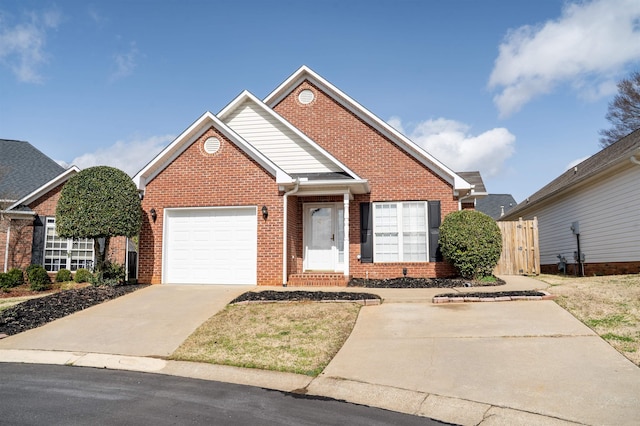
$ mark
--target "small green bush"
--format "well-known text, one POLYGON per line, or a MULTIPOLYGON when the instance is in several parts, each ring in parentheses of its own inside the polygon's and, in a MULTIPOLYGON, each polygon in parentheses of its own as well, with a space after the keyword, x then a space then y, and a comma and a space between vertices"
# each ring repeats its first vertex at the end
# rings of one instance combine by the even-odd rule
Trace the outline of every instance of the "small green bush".
POLYGON ((125 283, 126 274, 125 267, 116 263, 110 262, 104 262, 103 270, 96 274, 92 280, 92 284, 98 286, 115 286, 120 285, 125 283))
POLYGON ((61 269, 56 273, 55 280, 57 283, 64 282, 72 281, 72 275, 70 270, 66 269, 61 269))
POLYGON ((4 291, 9 291, 9 278, 7 273, 1 273, 0 271, 0 289, 2 289, 4 291))
POLYGON ((36 291, 43 291, 48 289, 51 282, 50 278, 47 272, 42 265, 30 265, 27 269, 27 275, 31 290, 36 291))
POLYGON ((493 271, 499 260, 502 248, 502 239, 500 229, 492 218, 482 213, 472 210, 463 210, 448 214, 443 221, 440 230, 439 242, 443 256, 456 268, 461 276, 466 279, 481 279, 492 275, 493 271))
POLYGON ((11 288, 19 286, 24 283, 24 278, 22 270, 18 268, 11 268, 7 273, 3 274, 4 278, 0 280, 0 287, 7 288, 11 288))
POLYGON ((93 275, 89 270, 84 268, 79 268, 75 273, 74 280, 77 284, 78 283, 92 282, 93 275))

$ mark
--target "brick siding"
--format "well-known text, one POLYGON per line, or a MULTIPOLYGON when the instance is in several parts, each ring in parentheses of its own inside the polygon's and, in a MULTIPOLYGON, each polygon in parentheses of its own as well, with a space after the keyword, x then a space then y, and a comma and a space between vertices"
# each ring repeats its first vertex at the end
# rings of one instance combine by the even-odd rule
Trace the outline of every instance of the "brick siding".
MULTIPOLYGON (((413 157, 335 101, 316 86, 305 80, 273 109, 361 177, 369 181, 371 194, 356 195, 350 203, 349 215, 350 227, 350 274, 354 277, 386 278, 401 276, 403 267, 407 267, 410 276, 418 277, 455 276, 454 268, 444 262, 396 263, 375 263, 361 264, 357 259, 360 249, 359 241, 360 229, 359 204, 365 202, 422 200, 441 200, 441 218, 450 212, 458 210, 458 200, 453 195, 452 186, 413 157), (315 98, 310 104, 304 105, 297 100, 299 92, 308 88, 314 92, 315 98)), ((302 242, 302 209, 300 203, 321 201, 317 198, 299 197, 296 223, 298 242, 302 242)), ((295 252, 295 258, 289 257, 289 271, 300 272, 302 267, 302 249, 301 244, 295 252)), ((342 197, 336 198, 327 197, 324 201, 342 201, 342 197)))
POLYGON ((263 205, 267 206, 269 213, 267 221, 258 212, 257 282, 261 285, 282 285, 282 257, 283 203, 274 177, 229 140, 212 127, 206 131, 168 166, 147 184, 142 206, 144 211, 142 231, 140 236, 139 279, 141 283, 160 283, 162 278, 163 217, 165 208, 235 206, 257 206, 259 211, 263 205), (220 150, 214 154, 206 154, 202 147, 205 140, 212 136, 218 137, 221 142, 220 150), (153 208, 157 211, 157 220, 152 222, 149 211, 153 208))

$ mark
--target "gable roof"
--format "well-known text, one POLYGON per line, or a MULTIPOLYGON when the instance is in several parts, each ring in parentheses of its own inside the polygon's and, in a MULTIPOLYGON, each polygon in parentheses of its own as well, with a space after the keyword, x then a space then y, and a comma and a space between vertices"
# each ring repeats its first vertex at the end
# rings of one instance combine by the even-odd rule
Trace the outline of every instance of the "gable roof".
POLYGON ((64 168, 27 142, 23 141, 0 139, 0 198, 14 201, 31 192, 65 171, 64 168))
POLYGON ((307 177, 311 178, 324 176, 328 178, 332 176, 339 178, 350 177, 360 181, 359 176, 343 164, 314 141, 249 92, 245 90, 217 114, 217 117, 234 130, 291 176, 307 177), (248 108, 252 108, 253 121, 249 123, 236 123, 235 119, 248 108), (269 129, 270 135, 265 137, 265 128, 269 129), (257 124, 262 128, 256 133, 257 124))
POLYGON ((275 177, 277 183, 291 183, 295 180, 250 144, 212 113, 207 111, 190 126, 134 176, 133 180, 139 190, 143 190, 148 182, 153 179, 193 143, 204 131, 212 126, 229 139, 248 155, 275 177))
POLYGON ((486 214, 496 220, 500 218, 510 210, 514 208, 517 204, 515 200, 511 194, 488 194, 488 195, 477 200, 475 208, 476 210, 486 214))
POLYGON ((459 191, 462 196, 471 190, 471 184, 405 136, 372 113, 360 104, 306 66, 303 65, 264 99, 264 103, 272 109, 304 81, 308 80, 352 113, 385 136, 452 185, 455 191, 459 191))
POLYGON ((50 180, 15 202, 6 209, 6 212, 13 213, 23 213, 27 212, 33 214, 30 209, 26 208, 26 206, 48 192, 67 181, 71 177, 79 172, 80 170, 77 166, 73 165, 62 173, 50 180))
POLYGON ((631 161, 640 162, 640 129, 639 129, 607 147, 565 172, 522 202, 506 214, 502 219, 506 219, 515 217, 523 211, 532 207, 566 191, 583 182, 609 170, 613 167, 627 161, 631 161))
POLYGON ((483 180, 479 171, 470 171, 466 172, 458 172, 456 173, 472 186, 472 191, 473 195, 484 195, 487 193, 485 185, 483 180))

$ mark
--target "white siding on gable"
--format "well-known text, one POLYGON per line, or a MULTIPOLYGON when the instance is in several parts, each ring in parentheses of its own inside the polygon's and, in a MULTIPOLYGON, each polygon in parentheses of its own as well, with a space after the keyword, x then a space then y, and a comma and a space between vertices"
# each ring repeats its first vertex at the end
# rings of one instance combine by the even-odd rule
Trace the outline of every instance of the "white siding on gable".
POLYGON ((569 263, 574 263, 573 253, 577 250, 577 240, 570 228, 573 222, 579 222, 581 251, 586 255, 586 263, 624 262, 640 260, 640 171, 640 167, 634 166, 602 179, 596 182, 582 187, 570 195, 564 196, 561 201, 557 201, 534 212, 526 214, 525 218, 538 217, 541 264, 550 264, 557 263, 559 254, 563 255, 569 263))
POLYGON ((224 120, 226 124, 283 170, 287 173, 316 173, 339 172, 343 170, 336 165, 317 150, 272 116, 251 101, 247 100, 239 106, 224 120))

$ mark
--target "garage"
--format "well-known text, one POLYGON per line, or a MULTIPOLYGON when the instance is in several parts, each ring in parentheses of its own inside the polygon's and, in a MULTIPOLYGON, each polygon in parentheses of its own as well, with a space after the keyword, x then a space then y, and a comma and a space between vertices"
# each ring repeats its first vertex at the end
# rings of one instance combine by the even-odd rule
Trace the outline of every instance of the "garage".
POLYGON ((257 230, 256 207, 219 207, 215 208, 187 208, 165 209, 165 231, 163 273, 163 282, 174 284, 244 284, 255 285, 257 280, 257 230))

